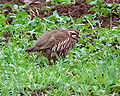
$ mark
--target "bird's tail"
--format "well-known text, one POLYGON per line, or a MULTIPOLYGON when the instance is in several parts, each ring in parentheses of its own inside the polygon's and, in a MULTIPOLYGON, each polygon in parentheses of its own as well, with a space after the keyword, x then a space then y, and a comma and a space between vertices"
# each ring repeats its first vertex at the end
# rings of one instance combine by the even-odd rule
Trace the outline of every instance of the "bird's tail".
POLYGON ((25 50, 27 52, 34 52, 35 50, 34 51, 35 47, 33 46, 25 50))

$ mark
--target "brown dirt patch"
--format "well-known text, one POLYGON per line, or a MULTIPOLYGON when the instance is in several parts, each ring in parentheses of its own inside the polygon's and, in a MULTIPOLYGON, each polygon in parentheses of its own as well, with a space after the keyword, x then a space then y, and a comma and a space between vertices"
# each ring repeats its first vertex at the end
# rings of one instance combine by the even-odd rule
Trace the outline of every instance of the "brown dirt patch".
MULTIPOLYGON (((80 17, 84 16, 86 14, 92 14, 96 13, 93 11, 89 11, 91 7, 96 6, 94 5, 87 4, 86 0, 82 1, 76 1, 75 4, 71 4, 61 5, 59 2, 59 5, 52 5, 50 1, 48 2, 45 1, 47 0, 34 0, 29 4, 30 5, 26 7, 21 10, 24 10, 30 15, 33 17, 37 16, 41 18, 46 17, 53 15, 53 13, 56 9, 58 13, 61 16, 70 16, 70 15, 72 16, 74 20, 76 20, 80 17), (39 10, 39 9, 44 6, 53 6, 53 7, 50 12, 46 10, 39 10), (30 12, 30 8, 34 9, 32 10, 34 11, 30 12)), ((120 20, 120 15, 116 14, 108 14, 108 15, 104 17, 102 16, 98 16, 94 19, 100 21, 100 24, 97 24, 93 27, 102 27, 106 28, 104 27, 110 28, 111 22, 110 23, 110 19, 112 16, 112 20, 116 22, 112 22, 112 26, 116 26, 120 25, 120 23, 116 21, 120 20)), ((17 4, 17 5, 21 5, 25 4, 24 0, 13 1, 11 0, 2 0, 4 1, 0 1, 0 3, 11 3, 12 5, 17 4)), ((16 14, 17 12, 11 10, 13 9, 9 6, 7 6, 0 9, 1 10, 6 9, 8 10, 4 12, 5 16, 6 16, 10 13, 14 13, 16 14)), ((105 0, 105 2, 110 3, 115 3, 119 4, 120 2, 120 1, 116 0, 105 0)), ((12 22, 12 18, 8 18, 8 22, 10 23, 12 22)), ((88 21, 84 21, 86 22, 82 22, 84 23, 88 23, 88 21)), ((116 7, 115 12, 117 8, 118 7, 116 7)))

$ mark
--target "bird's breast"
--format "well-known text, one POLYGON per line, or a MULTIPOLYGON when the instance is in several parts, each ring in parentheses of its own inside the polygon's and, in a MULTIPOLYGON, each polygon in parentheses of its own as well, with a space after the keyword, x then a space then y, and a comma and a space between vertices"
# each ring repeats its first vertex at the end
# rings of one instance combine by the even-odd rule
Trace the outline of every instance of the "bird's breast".
POLYGON ((64 40, 57 43, 52 49, 51 57, 54 57, 55 56, 55 52, 59 55, 57 56, 61 56, 63 58, 67 56, 65 55, 67 55, 69 51, 71 51, 75 44, 76 43, 72 40, 70 39, 72 38, 67 37, 69 38, 67 38, 64 40))

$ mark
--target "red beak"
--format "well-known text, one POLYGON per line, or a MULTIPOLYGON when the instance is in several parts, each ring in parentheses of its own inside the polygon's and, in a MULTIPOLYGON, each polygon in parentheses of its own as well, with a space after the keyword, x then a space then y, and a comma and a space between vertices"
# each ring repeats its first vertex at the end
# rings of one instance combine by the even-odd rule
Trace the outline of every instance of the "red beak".
POLYGON ((77 34, 77 38, 80 38, 79 34, 78 36, 77 34))

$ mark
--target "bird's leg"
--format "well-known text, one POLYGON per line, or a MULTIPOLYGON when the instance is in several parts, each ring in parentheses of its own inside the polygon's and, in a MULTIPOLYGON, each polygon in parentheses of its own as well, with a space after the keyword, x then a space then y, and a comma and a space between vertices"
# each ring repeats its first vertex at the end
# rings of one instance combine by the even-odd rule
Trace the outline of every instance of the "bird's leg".
POLYGON ((53 65, 50 61, 50 59, 48 57, 49 65, 53 65))
POLYGON ((56 65, 56 59, 54 57, 53 60, 54 65, 56 65))

